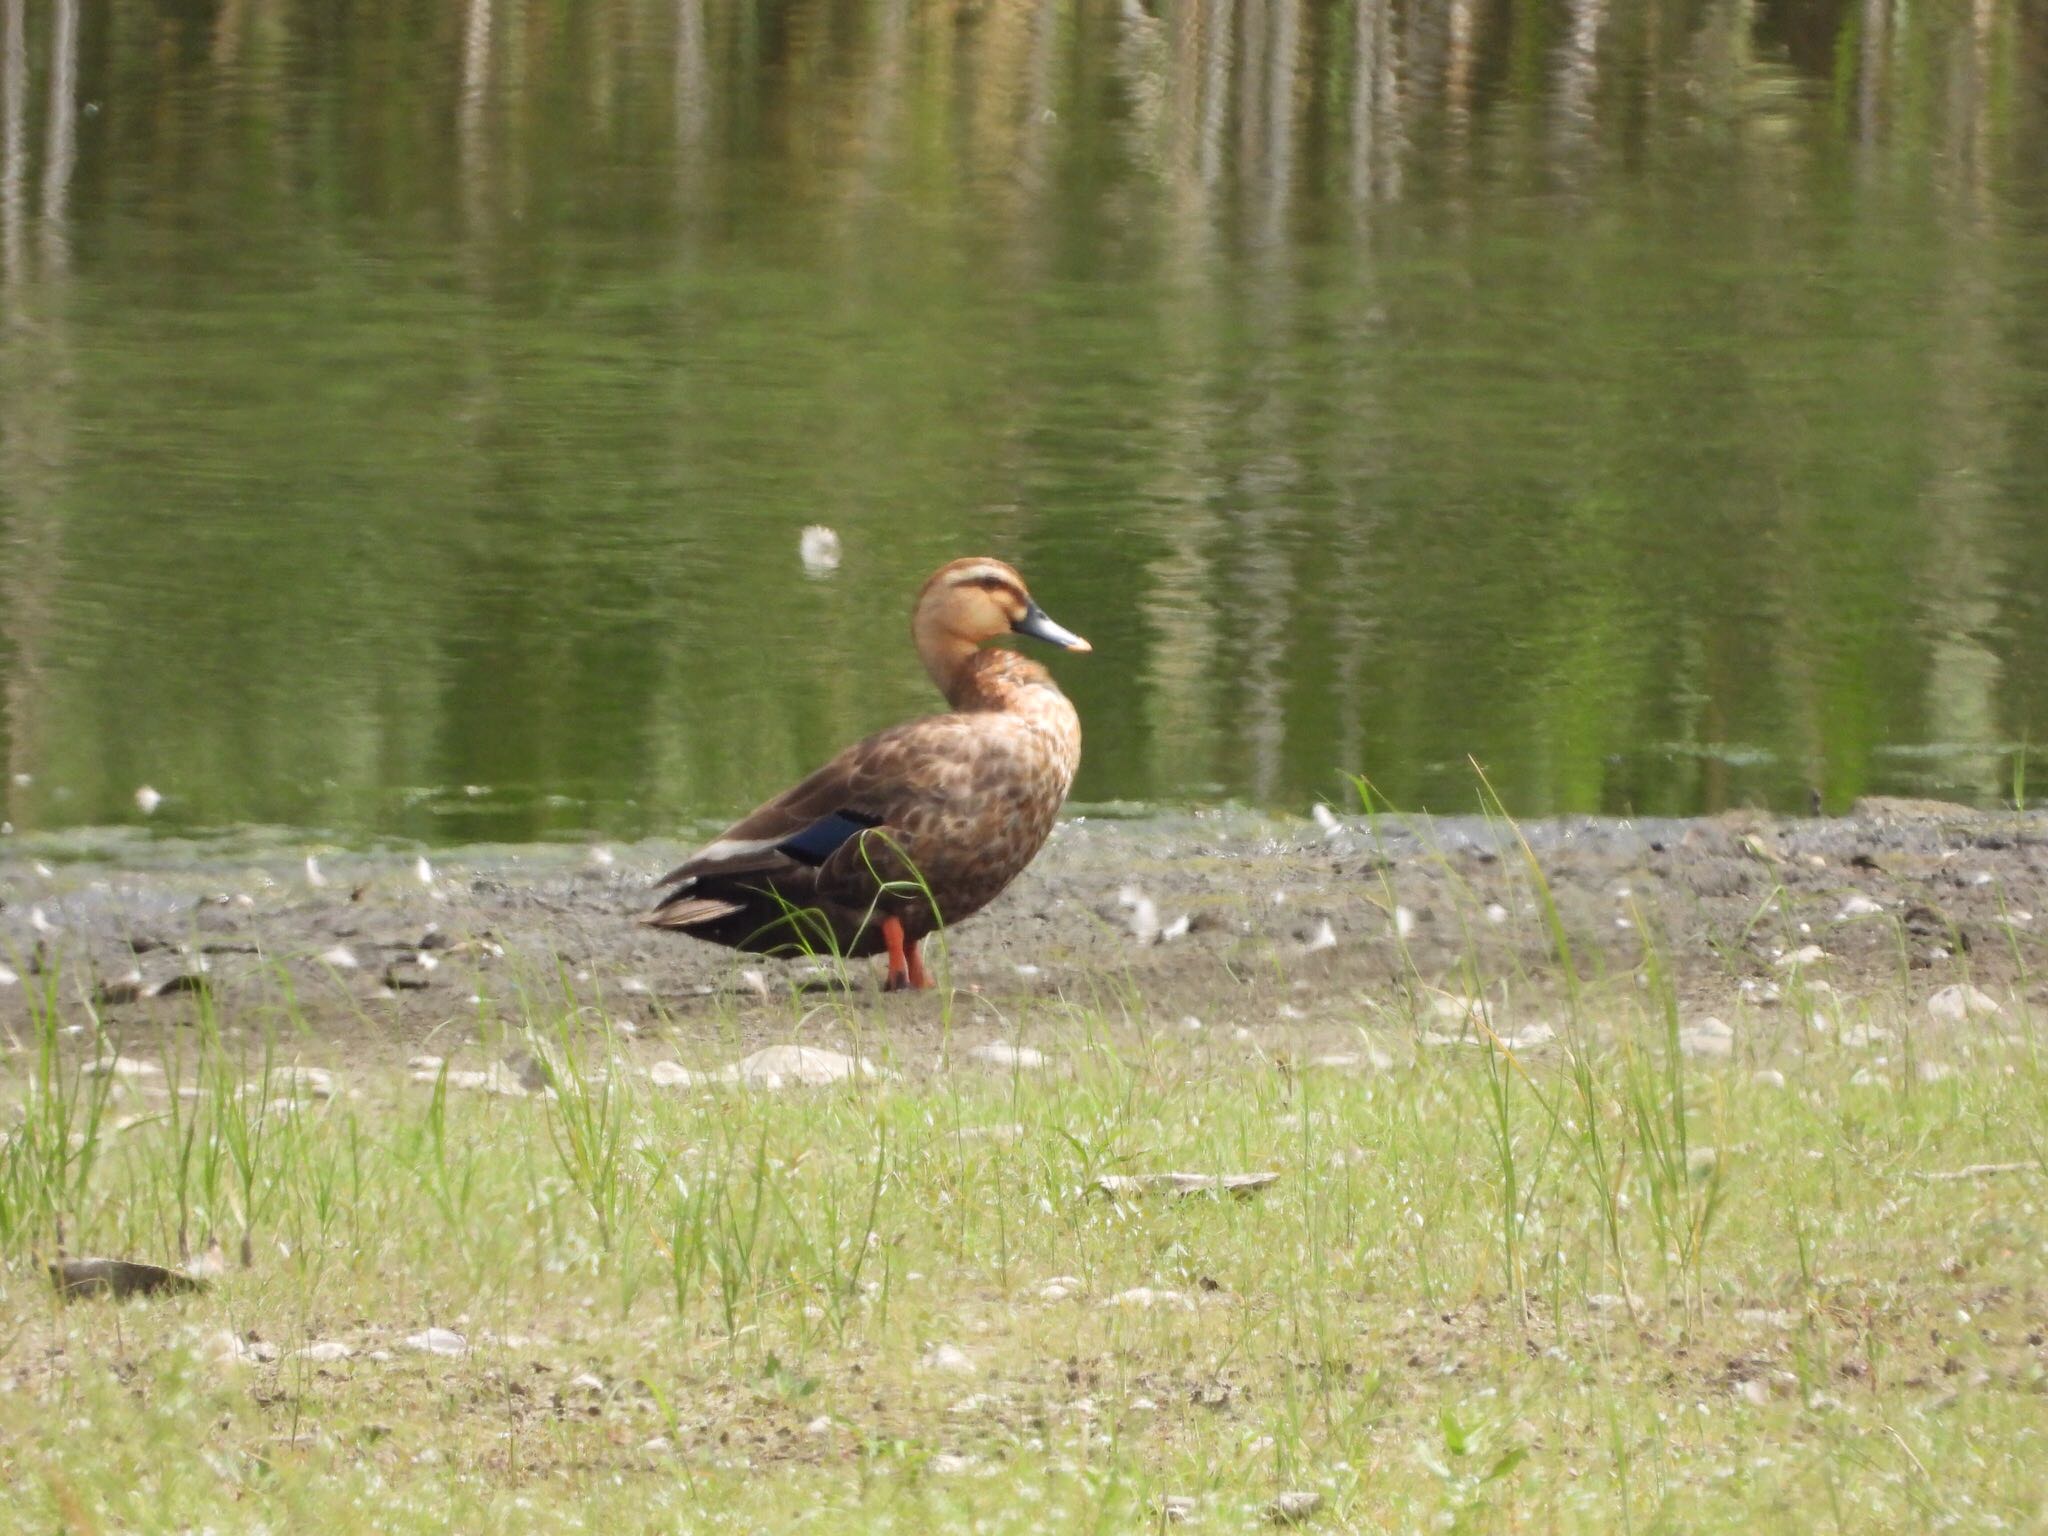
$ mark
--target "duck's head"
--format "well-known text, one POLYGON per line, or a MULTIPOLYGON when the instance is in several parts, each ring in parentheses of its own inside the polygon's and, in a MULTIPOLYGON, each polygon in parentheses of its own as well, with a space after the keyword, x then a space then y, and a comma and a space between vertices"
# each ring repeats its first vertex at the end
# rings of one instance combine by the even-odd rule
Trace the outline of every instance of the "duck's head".
POLYGON ((991 557, 972 557, 953 561, 932 574, 920 592, 913 615, 913 635, 928 670, 944 690, 963 657, 987 641, 1013 632, 1075 652, 1090 652, 1090 643, 1052 620, 1034 600, 1016 569, 991 557))

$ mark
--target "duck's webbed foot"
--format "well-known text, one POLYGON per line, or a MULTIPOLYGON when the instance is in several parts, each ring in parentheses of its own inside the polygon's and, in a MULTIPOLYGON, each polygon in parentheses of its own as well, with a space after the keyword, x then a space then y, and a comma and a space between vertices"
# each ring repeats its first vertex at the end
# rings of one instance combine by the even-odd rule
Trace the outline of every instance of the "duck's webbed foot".
POLYGON ((912 985, 903 927, 900 919, 892 915, 882 918, 881 927, 888 955, 883 987, 884 992, 892 992, 904 989, 912 985))
POLYGON ((917 941, 907 941, 901 920, 893 916, 882 918, 881 928, 888 953, 888 960, 883 983, 883 991, 888 992, 910 989, 926 990, 934 984, 923 963, 917 941))

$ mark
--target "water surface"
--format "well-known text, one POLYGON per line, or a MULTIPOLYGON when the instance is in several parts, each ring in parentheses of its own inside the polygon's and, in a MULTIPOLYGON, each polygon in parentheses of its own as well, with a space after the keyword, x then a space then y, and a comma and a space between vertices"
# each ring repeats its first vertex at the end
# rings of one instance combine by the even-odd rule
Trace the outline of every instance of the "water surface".
POLYGON ((906 602, 930 567, 961 552, 1001 553, 1097 654, 1055 663, 1087 723, 1084 802, 1238 801, 1299 811, 1362 773, 1397 806, 1470 810, 1476 759, 1512 810, 1680 814, 1737 803, 1841 806, 1870 791, 2039 799, 2026 748, 2048 738, 2048 12, 2031 0, 1951 4, 1537 0, 917 0, 0 0, 0 734, 8 820, 22 832, 140 820, 138 785, 164 794, 151 826, 183 832, 254 823, 446 841, 658 833, 747 806, 861 732, 931 704, 906 638, 906 602), (846 560, 829 581, 802 575, 796 539, 814 521, 840 530, 846 560))

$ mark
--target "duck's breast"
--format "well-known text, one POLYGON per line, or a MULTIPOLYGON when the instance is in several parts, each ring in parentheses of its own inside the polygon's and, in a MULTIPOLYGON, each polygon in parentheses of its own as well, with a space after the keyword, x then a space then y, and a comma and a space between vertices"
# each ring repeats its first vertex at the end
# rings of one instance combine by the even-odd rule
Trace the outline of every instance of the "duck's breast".
POLYGON ((886 814, 884 829, 837 852, 821 872, 821 884, 846 901, 871 900, 878 883, 921 886, 931 893, 928 902, 920 890, 884 896, 909 922, 935 904, 944 922, 956 922, 987 904, 1025 868, 1047 840, 1072 779, 1071 759, 1060 736, 1015 713, 946 717, 947 730, 934 733, 930 751, 907 761, 900 799, 886 814))

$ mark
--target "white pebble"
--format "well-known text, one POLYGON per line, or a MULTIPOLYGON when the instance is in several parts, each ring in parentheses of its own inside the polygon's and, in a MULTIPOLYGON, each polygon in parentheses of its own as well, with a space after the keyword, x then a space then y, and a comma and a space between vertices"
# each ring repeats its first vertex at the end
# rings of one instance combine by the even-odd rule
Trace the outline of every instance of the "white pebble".
POLYGON ((1926 1007, 1930 1015, 1944 1022, 1961 1022, 1974 1018, 1999 1016, 2004 1010, 1996 1000, 1972 985, 1955 984, 1940 989, 1929 997, 1926 1007))
POLYGON ((153 815, 162 802, 163 796, 152 787, 146 784, 137 789, 134 796, 135 802, 144 816, 153 815))
POLYGON ((929 1373, 963 1376, 976 1374, 977 1368, 971 1358, 959 1347, 950 1343, 941 1343, 929 1350, 920 1361, 920 1369, 929 1373))
POLYGON ((1038 1070, 1046 1066, 1047 1060, 1043 1053, 1032 1047, 1014 1045, 1008 1042, 997 1041, 974 1045, 966 1053, 968 1059, 982 1065, 1003 1070, 1038 1070))
POLYGON ((444 1328, 434 1327, 404 1339, 403 1344, 406 1349, 417 1352, 449 1357, 461 1356, 469 1350, 468 1342, 461 1334, 444 1328))
POLYGON ((1102 1305, 1113 1308, 1148 1309, 1158 1307, 1169 1307, 1185 1310, 1193 1310, 1193 1302, 1184 1294, 1175 1290, 1139 1286, 1121 1292, 1107 1299, 1102 1305))

